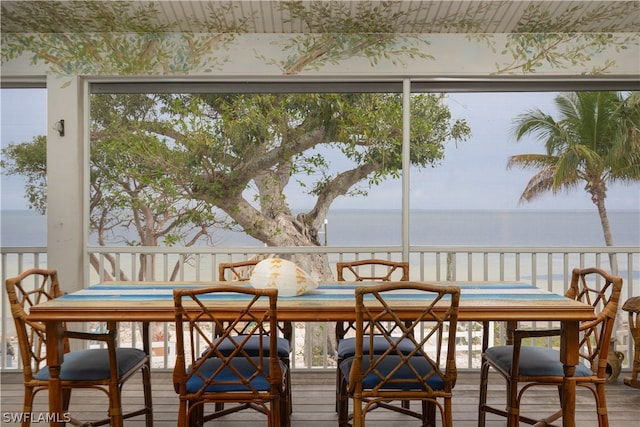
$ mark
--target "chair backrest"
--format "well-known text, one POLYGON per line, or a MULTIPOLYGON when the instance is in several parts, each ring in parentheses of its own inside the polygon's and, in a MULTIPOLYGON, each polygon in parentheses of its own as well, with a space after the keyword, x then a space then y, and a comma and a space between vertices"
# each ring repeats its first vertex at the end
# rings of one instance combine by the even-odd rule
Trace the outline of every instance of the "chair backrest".
POLYGON ((248 281, 253 267, 258 264, 260 260, 256 259, 241 261, 238 262, 222 263, 219 264, 219 272, 218 281, 227 281, 227 272, 231 273, 230 281, 248 281))
POLYGON ((614 276, 601 269, 595 268, 576 269, 572 271, 571 284, 565 296, 593 306, 596 316, 595 320, 583 322, 580 327, 580 356, 588 361, 593 372, 599 377, 604 378, 606 374, 608 349, 617 312, 623 281, 621 277, 614 276))
POLYGON ((337 281, 389 281, 394 280, 405 281, 409 280, 409 262, 397 262, 379 259, 368 259, 348 262, 338 262, 336 266, 337 272, 337 281), (391 278, 395 274, 401 274, 400 277, 391 278), (383 270, 382 274, 379 270, 383 270))
POLYGON ((433 392, 430 386, 431 380, 440 377, 444 383, 444 390, 450 392, 454 385, 457 377, 455 343, 460 294, 460 288, 455 286, 442 286, 412 282, 392 282, 383 284, 356 288, 356 352, 349 383, 359 388, 363 379, 370 375, 377 375, 377 384, 373 392, 378 394, 382 389, 397 388, 405 388, 407 383, 412 388, 433 392), (417 293, 427 293, 433 297, 427 302, 421 297, 421 304, 409 307, 393 306, 393 297, 394 292, 408 290, 417 293), (388 343, 388 348, 383 354, 363 353, 364 339, 371 340, 368 348, 373 348, 374 335, 384 337, 388 343), (386 370, 378 368, 386 363, 392 363, 393 368, 385 377, 380 373, 386 370), (408 339, 416 347, 409 353, 401 348, 408 339), (410 367, 420 365, 432 367, 428 372, 420 372, 410 367), (405 371, 401 379, 395 375, 401 370, 405 371), (394 382, 401 382, 404 386, 394 388, 394 382), (413 358, 425 359, 417 362, 413 358), (391 332, 401 330, 401 334, 391 332), (404 314, 408 309, 412 312, 404 314))
MULTIPOLYGON (((45 328, 42 323, 30 321, 27 317, 32 306, 54 299, 62 295, 58 279, 57 271, 53 269, 29 269, 17 276, 6 279, 6 288, 12 314, 14 319, 25 379, 30 380, 39 369, 46 364, 45 339, 45 328)), ((68 341, 65 339, 64 346, 65 353, 69 351, 68 341)))
MULTIPOLYGON (((231 273, 230 281, 241 282, 248 282, 253 268, 260 262, 260 259, 253 259, 249 260, 219 264, 219 281, 227 281, 227 272, 231 273)), ((284 322, 279 325, 280 332, 286 339, 291 340, 293 333, 293 328, 291 322, 284 322)), ((237 334, 244 334, 244 329, 246 328, 247 324, 238 324, 236 329, 237 334)))
MULTIPOLYGON (((393 275, 395 280, 404 281, 409 281, 409 262, 397 262, 379 259, 365 259, 348 262, 338 262, 336 265, 338 281, 382 281, 386 282, 391 281, 393 275)), ((343 339, 346 335, 354 333, 355 328, 353 322, 337 322, 335 330, 336 341, 343 339)))
POLYGON ((176 331, 176 360, 173 376, 174 386, 179 395, 185 395, 187 381, 201 379, 202 386, 198 394, 203 394, 210 387, 244 388, 250 395, 259 393, 251 380, 263 376, 274 390, 281 385, 282 375, 277 352, 267 350, 277 348, 277 334, 270 331, 277 331, 277 316, 276 311, 277 289, 256 289, 230 285, 195 289, 174 289, 174 300, 176 331), (239 312, 224 310, 219 303, 215 308, 210 306, 206 296, 217 293, 230 293, 246 295, 246 303, 239 312), (240 375, 233 379, 228 376, 229 369, 235 372, 232 361, 236 360, 252 365, 252 378, 244 378, 240 375), (220 361, 221 367, 203 378, 201 368, 210 358, 220 361), (244 344, 252 338, 259 338, 260 344, 258 354, 249 354, 242 349, 244 344), (220 351, 219 346, 231 342, 235 348, 232 352, 220 351), (240 337, 236 333, 237 324, 250 325, 240 337), (218 330, 220 334, 219 338, 214 336, 213 330, 218 330), (185 343, 185 335, 189 341, 185 343))

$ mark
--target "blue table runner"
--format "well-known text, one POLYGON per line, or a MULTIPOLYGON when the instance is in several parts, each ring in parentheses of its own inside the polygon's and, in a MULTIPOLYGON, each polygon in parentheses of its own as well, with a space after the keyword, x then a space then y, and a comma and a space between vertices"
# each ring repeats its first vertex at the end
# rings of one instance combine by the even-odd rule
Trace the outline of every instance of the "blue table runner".
MULTIPOLYGON (((62 300, 70 301, 89 300, 128 300, 132 301, 169 300, 173 298, 173 288, 200 288, 207 284, 182 284, 178 283, 174 285, 166 284, 162 285, 154 284, 136 283, 138 284, 95 284, 86 289, 62 296, 62 300)), ((461 288, 461 299, 466 300, 528 300, 532 299, 541 300, 559 300, 564 298, 563 296, 540 289, 531 284, 521 283, 467 283, 461 282, 459 283, 451 283, 461 288)), ((303 295, 291 297, 279 297, 279 299, 294 299, 302 301, 335 300, 341 300, 353 298, 355 288, 364 284, 329 284, 321 284, 318 288, 303 295)), ((250 296, 231 293, 219 293, 217 294, 203 297, 218 300, 241 300, 250 298, 250 296)), ((387 299, 406 299, 418 294, 410 290, 403 290, 386 294, 387 299)), ((233 285, 237 286, 251 286, 249 285, 233 285)))

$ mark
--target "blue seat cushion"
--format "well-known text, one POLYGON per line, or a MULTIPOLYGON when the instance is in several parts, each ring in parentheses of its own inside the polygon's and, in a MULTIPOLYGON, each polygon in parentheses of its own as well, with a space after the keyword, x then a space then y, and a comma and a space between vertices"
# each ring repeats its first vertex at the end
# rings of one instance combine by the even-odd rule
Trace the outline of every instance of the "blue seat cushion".
MULTIPOLYGON (((556 350, 544 347, 522 346, 520 352, 519 375, 524 376, 564 376, 563 365, 560 360, 560 352, 556 350)), ((485 358, 493 364, 506 372, 511 372, 512 362, 513 346, 494 346, 486 350, 485 358)), ((574 376, 581 377, 594 375, 590 368, 583 364, 578 364, 574 376)))
MULTIPOLYGON (((230 363, 234 368, 224 367, 217 373, 214 381, 206 388, 206 392, 243 392, 250 391, 250 388, 242 383, 240 378, 233 369, 240 373, 243 379, 247 379, 256 374, 255 366, 245 357, 239 357, 231 359, 230 363)), ((200 374, 205 378, 210 378, 218 370, 223 366, 223 360, 216 358, 208 358, 198 369, 200 374)), ((197 392, 204 386, 205 382, 199 375, 193 375, 187 380, 186 387, 187 393, 193 393, 197 392)), ((268 391, 270 387, 268 379, 265 375, 260 374, 255 376, 250 383, 253 388, 260 391, 268 391)), ((269 358, 263 358, 264 371, 267 376, 270 375, 270 363, 269 358)), ((286 373, 286 367, 281 361, 280 364, 283 375, 286 373)))
MULTIPOLYGON (((391 390, 427 390, 422 381, 418 379, 412 370, 405 364, 398 370, 393 379, 404 380, 408 380, 405 382, 395 382, 387 386, 383 386, 382 389, 391 390)), ((371 373, 366 376, 362 383, 363 389, 372 389, 381 382, 380 377, 385 377, 402 362, 400 356, 386 356, 384 359, 377 367, 379 374, 371 373)), ((423 356, 413 356, 409 362, 414 369, 419 373, 421 377, 425 377, 433 372, 433 368, 423 356)), ((432 390, 444 390, 444 382, 441 376, 435 373, 428 377, 426 383, 432 390)), ((350 374, 351 367, 355 358, 349 357, 340 363, 340 369, 343 376, 348 382, 350 374)), ((369 366, 369 357, 363 358, 363 370, 366 371, 369 366)))
MULTIPOLYGON (((228 356, 235 350, 236 346, 241 343, 245 336, 238 336, 233 338, 235 345, 228 337, 223 339, 219 344, 218 349, 223 356, 228 356)), ((244 350, 249 357, 260 357, 259 353, 260 337, 257 335, 252 335, 243 346, 244 350)), ((286 339, 278 336, 277 341, 277 355, 281 358, 288 358, 290 354, 290 342, 286 339)), ((269 343, 269 336, 262 336, 264 356, 270 356, 269 343)), ((202 355, 204 356, 208 351, 207 349, 202 355)))
MULTIPOLYGON (((344 359, 354 355, 355 353, 355 338, 344 338, 338 342, 337 354, 339 359, 344 359)), ((374 348, 373 350, 373 354, 383 354, 389 347, 389 343, 385 337, 381 336, 374 336, 373 343, 374 348)), ((397 348, 404 354, 408 354, 415 349, 415 344, 409 339, 405 338, 399 343, 397 348)), ((365 334, 363 344, 363 354, 370 354, 370 343, 369 336, 365 334)))
MULTIPOLYGON (((84 380, 91 381, 108 379, 110 376, 110 369, 109 358, 107 349, 89 349, 70 352, 65 354, 61 368, 60 376, 61 380, 78 381, 84 380)), ((119 377, 123 376, 132 369, 146 357, 144 351, 134 348, 117 348, 116 353, 119 377)), ((34 375, 35 379, 44 381, 49 380, 49 369, 46 365, 34 375)))

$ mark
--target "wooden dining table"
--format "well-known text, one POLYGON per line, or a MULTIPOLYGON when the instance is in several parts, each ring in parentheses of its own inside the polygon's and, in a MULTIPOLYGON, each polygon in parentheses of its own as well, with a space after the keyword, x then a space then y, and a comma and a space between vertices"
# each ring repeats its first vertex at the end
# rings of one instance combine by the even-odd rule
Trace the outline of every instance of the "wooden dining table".
MULTIPOLYGON (((62 394, 59 374, 63 356, 62 335, 64 322, 153 322, 174 322, 174 306, 172 293, 174 288, 214 286, 224 282, 184 282, 109 282, 92 285, 87 288, 32 307, 29 316, 30 320, 44 322, 47 334, 47 362, 50 372, 49 393, 49 409, 51 413, 63 414, 62 394)), ((578 349, 580 322, 595 319, 595 314, 591 306, 539 288, 532 284, 519 282, 431 282, 427 283, 459 286, 461 290, 458 321, 503 321, 507 322, 524 321, 559 322, 561 327, 560 348, 561 358, 566 376, 563 386, 563 427, 575 427, 575 412, 576 384, 572 377, 579 360, 578 349)), ((278 298, 277 314, 279 321, 319 322, 330 321, 355 321, 355 288, 376 282, 342 282, 338 283, 324 283, 300 296, 278 298)), ((398 292, 392 296, 394 307, 401 317, 412 318, 423 304, 422 297, 410 292, 398 292)), ((243 304, 243 298, 232 294, 213 294, 206 302, 224 317, 225 312, 231 319, 243 304)), ((52 426, 60 425, 55 420, 63 417, 53 417, 52 426)))

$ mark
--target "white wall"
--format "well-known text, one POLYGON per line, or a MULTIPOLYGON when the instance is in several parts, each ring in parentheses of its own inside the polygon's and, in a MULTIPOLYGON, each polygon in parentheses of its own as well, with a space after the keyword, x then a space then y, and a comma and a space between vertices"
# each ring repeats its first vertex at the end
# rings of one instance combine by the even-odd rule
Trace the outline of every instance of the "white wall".
POLYGON ((90 194, 84 184, 85 155, 83 105, 83 80, 77 77, 65 79, 68 84, 64 87, 60 86, 59 77, 49 76, 47 80, 48 93, 47 102, 47 185, 48 197, 47 230, 48 266, 58 270, 61 283, 67 291, 82 289, 85 283, 85 254, 84 247, 86 216, 84 212, 84 195, 90 194), (59 120, 65 120, 65 133, 62 137, 54 127, 59 120))

